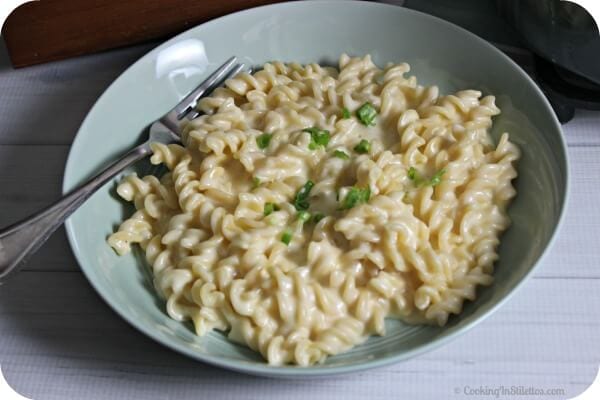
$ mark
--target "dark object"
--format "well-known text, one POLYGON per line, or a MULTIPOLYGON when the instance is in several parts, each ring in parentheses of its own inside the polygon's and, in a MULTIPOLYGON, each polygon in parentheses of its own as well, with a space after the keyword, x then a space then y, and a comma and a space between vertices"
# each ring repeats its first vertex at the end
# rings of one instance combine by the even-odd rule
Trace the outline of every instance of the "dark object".
POLYGON ((548 98, 561 122, 566 123, 573 117, 576 108, 600 110, 600 37, 597 26, 588 12, 578 5, 569 2, 553 0, 391 0, 387 3, 398 4, 443 18, 471 31, 495 45, 523 67, 539 85, 548 98))
POLYGON ((574 3, 556 0, 495 0, 501 16, 519 33, 522 40, 529 49, 544 59, 550 61, 565 70, 586 78, 600 85, 600 39, 598 28, 593 19, 585 9, 574 3))
POLYGON ((61 59, 141 42, 173 35, 210 19, 243 9, 278 2, 274 0, 228 0, 224 1, 202 0, 191 1, 187 0, 43 0, 23 4, 14 11, 5 22, 2 32, 13 66, 20 67, 61 59))

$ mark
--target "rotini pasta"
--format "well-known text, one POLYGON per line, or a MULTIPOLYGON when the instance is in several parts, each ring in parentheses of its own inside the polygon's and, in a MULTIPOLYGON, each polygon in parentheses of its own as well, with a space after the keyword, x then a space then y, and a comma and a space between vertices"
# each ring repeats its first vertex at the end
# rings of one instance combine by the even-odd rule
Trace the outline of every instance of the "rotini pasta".
POLYGON ((465 300, 475 300, 477 286, 492 284, 499 236, 511 224, 506 209, 516 193, 511 182, 517 175, 515 163, 521 153, 504 132, 496 145, 489 134, 493 116, 500 114, 492 96, 483 97, 480 91, 466 90, 442 97, 437 88, 420 86, 406 64, 391 64, 380 70, 368 57, 354 58, 342 54, 338 69, 309 64, 271 62, 254 74, 241 73, 198 103, 202 115, 185 126, 181 145, 153 144, 152 164, 164 164, 170 171, 161 177, 129 175, 118 186, 119 196, 134 203, 137 210, 107 241, 120 254, 128 253, 135 242, 145 250, 158 293, 167 300, 167 313, 177 321, 191 320, 199 336, 214 330, 228 331, 229 338, 259 351, 271 364, 311 365, 355 346, 372 334, 385 335, 385 317, 399 318, 410 323, 445 324, 450 315, 460 313, 465 300))

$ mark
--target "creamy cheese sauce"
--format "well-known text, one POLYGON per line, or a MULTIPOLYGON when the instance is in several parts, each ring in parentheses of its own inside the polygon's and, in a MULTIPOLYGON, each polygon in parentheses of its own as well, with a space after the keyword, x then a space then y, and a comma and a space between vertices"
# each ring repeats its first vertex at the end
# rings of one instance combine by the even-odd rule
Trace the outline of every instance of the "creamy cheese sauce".
POLYGON ((379 69, 368 56, 356 59, 343 55, 339 70, 315 65, 270 63, 253 75, 239 74, 198 104, 205 114, 188 124, 183 136, 184 146, 153 144, 153 164, 165 164, 169 171, 163 178, 127 176, 117 189, 123 199, 134 202, 137 210, 107 241, 120 255, 129 252, 131 244, 140 243, 151 265, 157 290, 167 301, 167 310, 172 319, 193 321, 197 333, 202 336, 214 329, 229 332, 229 337, 260 352, 271 364, 293 363, 307 366, 356 346, 372 334, 385 335, 385 317, 399 318, 408 322, 444 325, 451 314, 460 313, 464 301, 475 299, 477 286, 491 284, 499 236, 511 223, 505 210, 516 193, 510 182, 517 174, 514 164, 520 153, 504 133, 495 145, 488 132, 494 115, 500 113, 492 98, 472 89, 441 97, 436 87, 420 87, 414 77, 407 77, 408 65, 398 64, 379 69), (306 196, 300 195, 310 182, 314 184, 306 196), (372 119, 362 112, 371 108, 376 115, 372 119))

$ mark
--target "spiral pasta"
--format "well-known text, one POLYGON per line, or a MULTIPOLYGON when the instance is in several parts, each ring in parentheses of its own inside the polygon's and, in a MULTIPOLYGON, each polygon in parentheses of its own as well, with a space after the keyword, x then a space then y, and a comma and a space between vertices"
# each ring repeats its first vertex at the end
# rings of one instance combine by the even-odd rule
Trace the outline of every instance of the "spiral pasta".
POLYGON ((199 336, 214 330, 228 331, 229 337, 260 352, 272 364, 310 365, 356 346, 372 334, 385 335, 385 317, 399 318, 411 323, 445 324, 451 315, 460 313, 465 300, 475 300, 477 287, 492 284, 499 236, 511 224, 506 209, 516 193, 511 182, 517 175, 515 164, 521 153, 504 132, 496 145, 488 132, 494 115, 500 114, 493 97, 471 89, 441 96, 437 88, 418 85, 407 64, 391 64, 380 70, 368 56, 358 58, 341 55, 338 69, 309 64, 271 62, 254 74, 240 73, 197 104, 202 115, 185 126, 181 145, 153 144, 152 164, 164 164, 169 171, 161 177, 129 175, 118 186, 119 196, 134 203, 137 210, 107 241, 120 254, 126 254, 136 242, 145 250, 158 293, 167 300, 167 313, 176 320, 191 320, 199 336))

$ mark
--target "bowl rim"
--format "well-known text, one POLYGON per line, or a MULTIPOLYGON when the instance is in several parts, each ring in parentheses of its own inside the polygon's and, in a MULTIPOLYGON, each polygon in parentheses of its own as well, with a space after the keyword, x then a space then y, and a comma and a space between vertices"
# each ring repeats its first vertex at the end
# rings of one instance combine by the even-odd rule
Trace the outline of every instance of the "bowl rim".
MULTIPOLYGON (((457 25, 432 15, 391 4, 362 1, 347 2, 345 6, 358 7, 388 8, 397 12, 403 12, 418 18, 429 19, 435 23, 444 25, 462 35, 466 35, 491 51, 511 65, 516 73, 524 77, 533 90, 541 99, 559 136, 560 152, 564 160, 564 192, 558 220, 545 247, 531 267, 517 283, 499 300, 484 312, 455 331, 406 351, 383 356, 372 360, 366 359, 361 362, 339 366, 314 365, 309 367, 302 367, 290 365, 274 366, 267 364, 247 363, 199 353, 190 348, 172 341, 165 340, 154 331, 145 327, 134 318, 127 315, 119 303, 103 291, 99 283, 92 279, 84 258, 80 251, 75 236, 75 228, 72 217, 65 222, 68 242, 79 265, 88 282, 111 309, 140 332, 166 347, 203 363, 234 371, 253 375, 283 378, 301 378, 347 374, 385 366, 409 359, 440 347, 454 340, 488 318, 507 302, 525 283, 544 260, 555 242, 564 222, 567 206, 570 196, 570 176, 567 144, 560 124, 548 100, 541 90, 523 69, 509 57, 484 39, 457 25)), ((161 48, 180 39, 180 37, 201 26, 205 27, 242 17, 247 14, 263 12, 267 9, 340 5, 337 0, 307 0, 300 2, 290 1, 250 8, 229 14, 192 27, 169 39, 162 42, 139 58, 122 72, 102 93, 88 112, 78 130, 69 152, 64 172, 62 190, 64 195, 80 182, 73 182, 72 173, 76 168, 74 159, 80 148, 83 140, 80 134, 88 125, 90 116, 96 107, 119 81, 133 68, 161 48)))

